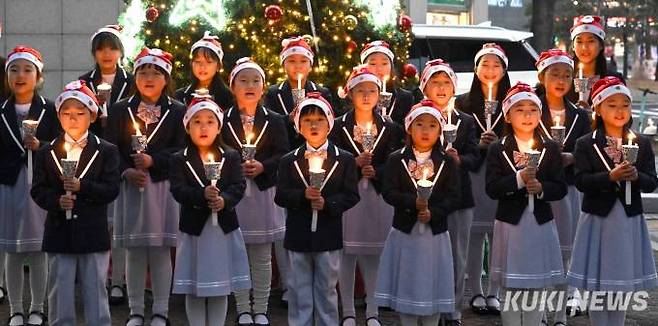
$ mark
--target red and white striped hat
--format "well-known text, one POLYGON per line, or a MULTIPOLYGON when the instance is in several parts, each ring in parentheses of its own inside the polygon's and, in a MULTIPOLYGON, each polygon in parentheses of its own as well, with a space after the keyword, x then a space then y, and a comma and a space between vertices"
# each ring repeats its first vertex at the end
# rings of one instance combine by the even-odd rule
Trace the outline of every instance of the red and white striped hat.
POLYGON ((589 15, 584 16, 579 16, 570 31, 572 40, 576 38, 579 34, 584 33, 591 33, 604 40, 606 34, 604 30, 603 23, 603 19, 599 16, 589 15))
POLYGON ((621 79, 617 77, 612 76, 608 76, 598 80, 592 87, 592 91, 590 96, 592 101, 592 107, 595 107, 605 100, 611 96, 616 94, 620 94, 625 95, 632 101, 632 97, 631 92, 621 79))
POLYGON ((434 102, 428 99, 423 99, 418 104, 414 105, 410 111, 407 115, 404 120, 405 130, 408 130, 414 120, 418 117, 423 114, 429 114, 436 118, 442 129, 446 122, 441 112, 441 111, 434 103, 434 102))
POLYGON ((218 57, 220 62, 222 62, 224 54, 221 44, 219 41, 219 37, 212 35, 207 30, 204 34, 203 38, 194 43, 191 48, 190 53, 190 57, 196 49, 201 48, 206 48, 212 51, 218 57))
POLYGON ((365 65, 360 65, 356 67, 355 66, 344 87, 338 89, 338 94, 340 98, 346 98, 350 90, 359 84, 365 82, 371 82, 376 84, 381 91, 382 85, 382 81, 365 65))
POLYGON ((290 56, 296 54, 302 55, 308 58, 312 65, 314 60, 314 54, 309 44, 303 38, 298 36, 299 37, 293 37, 282 40, 282 49, 280 53, 280 60, 281 64, 290 56))
POLYGON ((457 87, 457 76, 454 71, 449 64, 441 59, 433 59, 435 60, 428 61, 425 66, 421 75, 420 84, 420 89, 423 94, 426 85, 433 75, 440 72, 444 72, 448 75, 452 82, 455 91, 457 87))
POLYGON ((147 64, 153 64, 158 66, 163 69, 169 74, 171 74, 172 68, 172 63, 173 57, 171 53, 156 48, 152 49, 145 47, 137 56, 135 59, 134 68, 135 72, 140 66, 147 64))
POLYGON ((113 25, 107 25, 98 29, 91 37, 90 41, 94 42, 93 41, 99 34, 104 33, 109 33, 115 35, 121 42, 121 32, 124 28, 120 25, 115 24, 113 25))
POLYGON ((300 132, 299 123, 301 111, 307 106, 313 105, 321 108, 325 115, 328 121, 330 131, 333 128, 335 115, 334 114, 331 104, 322 96, 320 92, 309 92, 303 100, 299 102, 299 103, 293 112, 293 119, 295 128, 297 132, 300 132))
POLYGON ((188 107, 183 118, 183 124, 184 128, 187 128, 188 123, 196 113, 202 110, 208 110, 215 114, 219 122, 220 129, 222 128, 224 115, 222 110, 217 103, 212 100, 212 96, 208 94, 203 95, 194 93, 193 98, 188 106, 188 107))
POLYGON ((5 71, 7 71, 11 63, 19 59, 24 59, 34 64, 37 68, 39 72, 43 71, 44 64, 40 52, 33 48, 22 45, 18 45, 8 54, 5 65, 5 71))
POLYGON ((74 99, 78 101, 87 107, 91 112, 95 113, 99 112, 98 100, 93 92, 86 84, 85 80, 76 80, 68 83, 65 87, 63 92, 56 98, 55 103, 56 112, 60 112, 59 111, 62 105, 66 100, 70 99, 74 99))
POLYGON ((394 61, 394 53, 391 51, 390 46, 387 42, 379 40, 367 43, 360 53, 360 58, 362 64, 366 62, 368 56, 374 53, 382 53, 386 55, 390 60, 392 64, 394 61))
POLYGON ((540 73, 550 66, 554 64, 560 63, 564 63, 568 65, 574 70, 574 62, 571 56, 566 52, 556 48, 546 51, 542 52, 537 60, 536 65, 539 74, 540 73))
POLYGON ((505 53, 502 47, 494 43, 487 43, 482 45, 482 49, 477 52, 474 58, 474 64, 477 65, 478 61, 485 55, 489 54, 493 54, 499 57, 504 63, 506 68, 509 66, 508 62, 508 58, 505 53))
POLYGON ((538 106, 540 111, 542 110, 542 105, 540 100, 536 94, 533 90, 529 85, 519 81, 516 85, 509 89, 504 100, 502 105, 503 113, 506 116, 509 110, 516 104, 521 101, 526 100, 530 100, 538 106))
POLYGON ((261 66, 259 65, 249 57, 244 57, 237 60, 235 65, 230 74, 229 79, 229 86, 230 88, 235 78, 239 72, 245 69, 255 69, 259 73, 265 83, 265 73, 261 66))

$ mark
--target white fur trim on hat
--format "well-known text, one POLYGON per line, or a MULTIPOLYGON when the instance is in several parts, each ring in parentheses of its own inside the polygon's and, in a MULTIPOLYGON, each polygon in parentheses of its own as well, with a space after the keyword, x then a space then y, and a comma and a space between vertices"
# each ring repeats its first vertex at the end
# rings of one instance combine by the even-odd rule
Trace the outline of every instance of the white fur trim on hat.
POLYGON ((310 60, 310 61, 312 65, 314 60, 314 56, 313 52, 301 46, 293 46, 283 51, 280 55, 280 61, 282 65, 286 59, 290 56, 296 54, 302 55, 306 57, 310 60))
POLYGON ((200 101, 194 104, 187 109, 183 118, 183 124, 184 128, 187 128, 188 123, 197 112, 204 110, 208 110, 215 114, 218 119, 220 129, 222 128, 224 115, 222 111, 218 105, 214 102, 209 100, 203 100, 205 101, 200 101))
POLYGON ((499 57, 504 63, 507 68, 509 66, 508 61, 508 57, 499 49, 495 47, 487 47, 478 51, 474 58, 474 62, 477 66, 477 63, 482 56, 489 54, 493 54, 499 57))
POLYGON ((571 38, 572 40, 576 38, 579 34, 586 33, 591 33, 595 35, 601 39, 602 40, 604 40, 606 34, 604 30, 595 25, 591 24, 582 24, 572 29, 571 34, 571 38))
POLYGON ((382 53, 386 55, 390 60, 392 62, 394 62, 394 55, 392 51, 387 47, 380 45, 376 45, 378 46, 373 46, 360 53, 361 64, 365 63, 368 56, 374 53, 382 53))
POLYGON ((110 33, 114 35, 121 41, 122 41, 121 35, 120 31, 114 28, 107 27, 103 27, 99 29, 91 36, 90 41, 93 42, 93 41, 99 34, 104 33, 110 33))
POLYGON ((240 59, 236 62, 236 66, 231 70, 229 81, 229 87, 231 87, 234 80, 238 73, 243 70, 248 69, 253 69, 257 70, 260 75, 263 79, 263 82, 265 82, 265 73, 263 69, 256 62, 252 61, 248 58, 245 57, 240 59))
POLYGON ((17 52, 13 54, 7 59, 5 66, 5 71, 7 71, 11 63, 19 59, 24 59, 34 64, 40 72, 43 70, 44 65, 42 61, 41 61, 35 56, 31 53, 27 52, 17 52))
POLYGON ((163 69, 169 74, 171 74, 172 69, 172 65, 167 61, 157 56, 153 55, 146 55, 136 60, 134 65, 134 69, 135 71, 141 66, 147 64, 153 64, 158 66, 163 69))
POLYGON ((380 79, 375 75, 371 73, 364 73, 349 79, 345 88, 342 89, 343 93, 341 94, 339 91, 339 97, 344 98, 346 97, 348 92, 350 91, 360 83, 369 82, 375 83, 380 90, 382 87, 382 83, 380 79), (341 96, 343 94, 346 96, 341 96))
POLYGON ((214 38, 219 39, 209 33, 211 32, 206 31, 203 38, 194 43, 190 51, 190 56, 197 49, 201 47, 206 48, 214 52, 219 59, 221 63, 223 59, 224 53, 221 47, 216 44, 212 42, 207 40, 207 38, 214 38))
POLYGON ((606 88, 597 94, 592 100, 592 108, 598 105, 605 100, 613 95, 618 94, 622 94, 627 96, 632 102, 632 97, 631 92, 627 86, 621 85, 613 85, 606 88))
POLYGON ((457 88, 457 75, 455 74, 453 69, 445 65, 439 65, 427 66, 424 70, 420 80, 420 90, 424 93, 425 87, 433 75, 440 72, 445 72, 451 80, 455 92, 457 88))
POLYGON ((94 113, 99 113, 99 108, 95 101, 90 97, 86 94, 80 91, 76 90, 66 90, 59 95, 56 99, 55 104, 56 108, 56 112, 60 112, 59 111, 62 105, 66 100, 70 99, 74 99, 85 105, 88 109, 94 113))
POLYGON ((300 132, 299 123, 301 113, 303 109, 307 106, 314 105, 320 107, 323 111, 328 121, 329 127, 329 131, 331 131, 333 127, 334 123, 334 116, 333 111, 326 101, 316 98, 306 98, 301 101, 296 109, 295 109, 293 118, 294 120, 294 126, 297 132, 300 132))
POLYGON ((445 120, 439 109, 433 107, 427 106, 421 106, 412 109, 407 115, 404 120, 405 130, 408 130, 414 120, 418 117, 423 114, 429 114, 436 118, 439 122, 441 129, 446 124, 445 120))
POLYGON ((506 116, 509 110, 516 104, 521 101, 525 100, 529 100, 536 104, 541 112, 542 108, 542 104, 540 100, 535 93, 529 92, 519 92, 509 97, 504 100, 502 105, 503 113, 506 116))
POLYGON ((560 55, 561 56, 552 56, 538 63, 537 67, 538 71, 538 73, 540 73, 550 66, 559 63, 563 63, 567 64, 572 68, 570 69, 574 69, 574 61, 570 58, 569 57, 560 55))

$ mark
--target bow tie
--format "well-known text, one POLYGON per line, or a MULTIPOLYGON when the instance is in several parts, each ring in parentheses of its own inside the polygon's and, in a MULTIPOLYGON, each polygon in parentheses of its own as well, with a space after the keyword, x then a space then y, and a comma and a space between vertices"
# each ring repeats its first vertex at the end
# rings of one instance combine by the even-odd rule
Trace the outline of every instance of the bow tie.
POLYGON ((608 156, 612 159, 615 164, 620 164, 622 160, 623 156, 621 146, 619 146, 619 144, 618 139, 614 138, 615 137, 606 136, 606 146, 604 150, 608 156))
POLYGON ((77 141, 73 141, 65 140, 65 143, 69 145, 71 149, 79 148, 82 149, 86 146, 88 142, 88 138, 84 138, 77 141))
POLYGON ((150 105, 143 102, 140 102, 137 115, 139 118, 147 124, 158 123, 161 113, 161 107, 158 105, 150 105))
POLYGON ((513 153, 514 163, 517 168, 523 168, 528 165, 528 161, 529 159, 527 154, 522 152, 514 151, 513 153))
POLYGON ((434 174, 434 165, 433 160, 429 159, 423 163, 418 163, 414 160, 409 160, 408 167, 409 167, 409 171, 412 175, 414 179, 418 180, 422 179, 425 171, 428 171, 426 178, 431 178, 434 174))
POLYGON ((316 150, 318 151, 310 150, 306 150, 304 154, 304 158, 307 159, 308 159, 312 157, 320 157, 325 160, 327 159, 327 150, 323 149, 324 150, 316 150))

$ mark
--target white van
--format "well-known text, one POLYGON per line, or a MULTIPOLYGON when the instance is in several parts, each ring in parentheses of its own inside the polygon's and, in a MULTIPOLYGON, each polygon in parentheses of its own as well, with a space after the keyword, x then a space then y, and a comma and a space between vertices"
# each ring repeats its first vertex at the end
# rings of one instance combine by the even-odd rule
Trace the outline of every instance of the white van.
POLYGON ((477 25, 436 25, 414 24, 412 29, 415 39, 410 50, 410 56, 409 63, 414 64, 421 73, 427 61, 438 58, 448 61, 458 76, 458 86, 455 94, 461 94, 469 91, 472 82, 474 65, 473 59, 484 43, 494 42, 501 46, 505 51, 509 59, 509 65, 508 70, 512 86, 521 81, 533 86, 538 82, 535 64, 538 54, 527 41, 532 37, 533 33, 522 31, 510 30, 499 27, 489 26, 490 22, 477 25))

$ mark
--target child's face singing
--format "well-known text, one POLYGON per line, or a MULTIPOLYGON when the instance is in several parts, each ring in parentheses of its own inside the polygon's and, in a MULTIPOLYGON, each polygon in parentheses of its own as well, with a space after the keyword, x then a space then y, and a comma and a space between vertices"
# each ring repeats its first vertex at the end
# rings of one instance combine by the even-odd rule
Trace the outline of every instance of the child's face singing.
POLYGON ((304 115, 300 118, 299 125, 300 132, 305 139, 310 144, 314 146, 319 146, 323 144, 326 140, 328 136, 329 132, 329 124, 326 116, 318 112, 313 113, 304 115))
POLYGON ((392 65, 389 57, 382 53, 377 52, 369 55, 366 59, 366 63, 371 71, 373 71, 377 76, 383 82, 385 78, 389 79, 392 71, 392 65))
POLYGON ((142 97, 156 99, 160 97, 167 84, 167 81, 164 73, 157 69, 156 69, 154 65, 148 64, 140 67, 136 73, 135 80, 136 86, 142 97))
POLYGON ((18 59, 11 63, 7 72, 8 84, 12 93, 19 95, 33 93, 36 87, 38 80, 38 70, 34 64, 24 59, 18 59))
POLYGON ((109 46, 103 46, 94 52, 94 56, 95 60, 103 72, 104 71, 113 71, 116 67, 118 62, 121 57, 121 49, 114 49, 109 46))
POLYGON ((201 110, 193 115, 188 124, 187 129, 191 139, 194 144, 199 147, 207 148, 213 145, 216 138, 220 132, 220 125, 217 117, 211 110, 201 110))
POLYGON ((610 129, 610 127, 618 129, 618 128, 622 128, 629 122, 631 115, 631 102, 629 98, 622 94, 616 94, 609 97, 598 105, 595 109, 598 115, 600 115, 606 128, 610 129))
POLYGON ((426 97, 434 102, 434 104, 441 108, 445 108, 445 107, 454 95, 454 87, 451 80, 448 75, 444 72, 439 72, 432 75, 430 79, 425 86, 424 93, 426 97))
POLYGON ((507 122, 511 124, 515 133, 521 133, 526 134, 533 133, 535 129, 538 125, 541 117, 541 112, 538 106, 533 102, 529 100, 522 100, 510 108, 505 118, 507 122))
MULTIPOLYGON (((289 56, 284 60, 283 65, 289 80, 296 81, 298 78, 298 74, 302 74, 303 78, 307 78, 311 70, 311 61, 307 57, 300 54, 294 54, 289 56)), ((294 86, 292 87, 297 87, 296 83, 294 86)))
POLYGON ((357 84, 353 89, 350 90, 350 94, 355 110, 364 110, 371 111, 376 105, 378 101, 379 93, 379 88, 376 83, 370 82, 365 82, 357 84))
POLYGON ((549 95, 560 98, 564 97, 569 91, 571 87, 573 76, 573 69, 568 65, 563 63, 559 63, 549 66, 539 77, 540 81, 543 85, 549 95))
POLYGON ((482 56, 477 64, 475 72, 481 83, 485 83, 486 84, 491 83, 496 84, 504 77, 505 71, 503 63, 499 57, 493 54, 487 54, 482 56))
POLYGON ((258 103, 263 95, 264 89, 264 82, 262 77, 258 71, 254 69, 249 68, 240 71, 235 77, 231 87, 238 103, 250 104, 251 103, 258 103))
POLYGON ((220 70, 220 63, 208 54, 205 54, 205 49, 202 51, 201 49, 195 52, 192 62, 192 71, 194 75, 201 83, 206 84, 210 83, 215 74, 220 70))
POLYGON ((410 134, 414 147, 424 151, 431 149, 439 139, 441 132, 441 127, 439 121, 433 116, 429 114, 422 114, 413 120, 407 132, 410 134))
POLYGON ((96 118, 96 114, 91 112, 86 106, 76 99, 68 99, 61 105, 58 115, 60 123, 63 129, 68 135, 77 140, 87 131, 90 125, 96 118))
POLYGON ((594 62, 601 50, 601 44, 597 36, 591 33, 580 33, 575 39, 573 45, 574 51, 579 61, 585 64, 588 64, 594 62))

